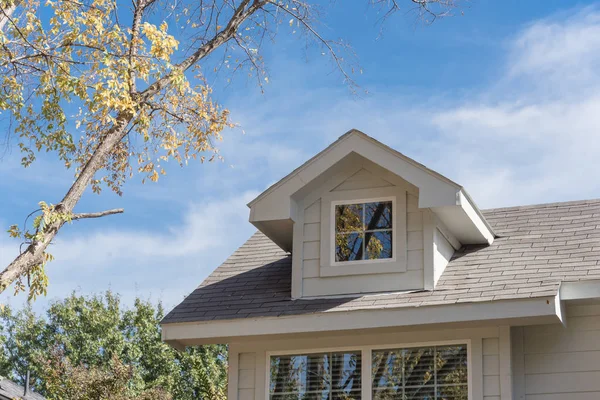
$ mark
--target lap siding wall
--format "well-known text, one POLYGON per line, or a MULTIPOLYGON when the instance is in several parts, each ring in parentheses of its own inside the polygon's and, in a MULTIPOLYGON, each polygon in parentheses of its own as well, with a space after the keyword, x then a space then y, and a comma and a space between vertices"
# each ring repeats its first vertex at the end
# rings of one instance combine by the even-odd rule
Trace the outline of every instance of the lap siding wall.
POLYGON ((311 336, 304 335, 293 338, 280 337, 267 340, 250 339, 230 344, 229 349, 230 365, 229 400, 268 400, 267 376, 269 369, 267 358, 268 352, 284 352, 297 353, 305 349, 311 352, 341 347, 361 350, 373 346, 390 345, 409 346, 413 344, 434 344, 448 341, 470 343, 471 368, 471 383, 472 400, 506 400, 510 398, 507 393, 501 394, 499 341, 499 328, 495 327, 428 331, 394 332, 389 329, 340 335, 328 335, 324 334, 311 336))
POLYGON ((531 326, 512 329, 513 349, 521 347, 523 354, 513 353, 515 373, 523 375, 515 378, 515 400, 600 400, 600 305, 580 305, 567 307, 567 327, 560 324, 531 326))

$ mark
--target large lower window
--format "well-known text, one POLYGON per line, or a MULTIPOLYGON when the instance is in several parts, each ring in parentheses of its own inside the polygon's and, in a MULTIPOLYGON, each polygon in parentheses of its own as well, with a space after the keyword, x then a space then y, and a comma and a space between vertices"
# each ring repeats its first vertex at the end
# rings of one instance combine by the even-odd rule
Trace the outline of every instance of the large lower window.
POLYGON ((389 259, 393 257, 393 238, 392 201, 379 201, 351 204, 335 204, 335 262, 342 262, 366 260, 389 259))
POLYGON ((467 345, 456 345, 454 346, 439 346, 416 348, 377 350, 372 352, 372 400, 414 400, 468 400, 467 345))
POLYGON ((270 357, 270 372, 269 397, 273 400, 361 400, 361 352, 356 352, 333 352, 316 354, 275 356, 270 357))

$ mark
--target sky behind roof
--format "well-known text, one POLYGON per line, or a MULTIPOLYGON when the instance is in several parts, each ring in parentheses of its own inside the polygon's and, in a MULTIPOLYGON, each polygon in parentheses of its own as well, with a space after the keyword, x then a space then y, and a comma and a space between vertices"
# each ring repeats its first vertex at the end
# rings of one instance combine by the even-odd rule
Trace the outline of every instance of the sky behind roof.
MULTIPOLYGON (((238 78, 228 86, 224 78, 215 80, 216 94, 242 128, 226 131, 220 147, 225 162, 191 165, 185 169, 173 168, 156 184, 141 185, 138 179, 128 184, 122 198, 106 192, 99 196, 88 193, 77 208, 84 212, 124 206, 126 214, 66 226, 50 250, 57 259, 48 266, 50 285, 47 297, 36 301, 38 310, 75 290, 82 294, 98 293, 110 288, 129 302, 136 296, 163 301, 166 307, 174 306, 256 230, 249 224, 247 202, 351 128, 357 128, 466 187, 480 208, 486 208, 600 197, 600 134, 600 7, 591 2, 569 3, 562 1, 470 1, 457 16, 436 21, 432 26, 417 25, 412 16, 398 15, 387 22, 381 33, 377 15, 362 2, 335 2, 324 24, 325 35, 347 39, 356 52, 364 72, 355 78, 367 93, 352 97, 330 64, 315 52, 304 55, 302 42, 284 35, 265 52, 270 79, 263 95, 252 80, 238 78)), ((58 202, 72 181, 72 174, 45 155, 27 171, 20 167, 18 149, 13 144, 0 160, 0 224, 4 231, 10 224, 21 223, 40 201, 58 202)), ((18 253, 18 243, 0 234, 0 265, 4 266, 18 253)), ((4 295, 0 301, 20 305, 25 298, 4 295)))

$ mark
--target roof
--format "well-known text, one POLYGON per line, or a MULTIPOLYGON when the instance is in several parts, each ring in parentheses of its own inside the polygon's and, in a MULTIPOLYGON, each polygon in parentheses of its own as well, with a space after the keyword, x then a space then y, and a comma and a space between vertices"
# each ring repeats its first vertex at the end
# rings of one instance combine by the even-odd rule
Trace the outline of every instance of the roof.
POLYGON ((291 251, 293 246, 293 225, 297 218, 298 202, 327 182, 331 184, 338 178, 348 177, 359 170, 361 162, 370 162, 375 166, 393 174, 419 189, 418 203, 420 208, 432 208, 438 210, 437 217, 455 237, 463 243, 492 243, 494 235, 477 206, 460 185, 360 131, 353 129, 342 136, 326 148, 266 190, 248 204, 250 208, 250 222, 284 250, 291 251))
POLYGON ((31 392, 28 393, 27 396, 23 396, 24 391, 24 387, 10 380, 0 377, 0 399, 6 399, 11 400, 15 399, 32 400, 45 400, 45 398, 39 394, 31 392))
POLYGON ((188 322, 296 315, 343 311, 440 305, 553 296, 558 293, 560 281, 600 280, 600 199, 484 210, 483 214, 499 237, 490 245, 476 245, 466 246, 456 252, 444 271, 435 290, 385 294, 374 294, 329 298, 292 300, 290 296, 291 286, 291 255, 283 251, 262 233, 257 232, 163 319, 162 324, 188 322))
POLYGON ((341 142, 350 136, 358 136, 371 142, 420 169, 433 176, 457 188, 462 188, 462 186, 457 183, 411 158, 357 129, 352 129, 342 135, 328 146, 278 181, 274 183, 247 204, 251 206, 264 197, 291 179, 313 162, 329 152, 341 142))

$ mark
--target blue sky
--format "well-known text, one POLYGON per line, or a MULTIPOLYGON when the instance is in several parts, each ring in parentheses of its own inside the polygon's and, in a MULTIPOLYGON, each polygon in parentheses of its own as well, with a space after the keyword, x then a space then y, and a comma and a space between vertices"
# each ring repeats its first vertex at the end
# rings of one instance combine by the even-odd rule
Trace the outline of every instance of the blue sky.
MULTIPOLYGON (((600 134, 600 5, 559 1, 470 1, 456 17, 439 20, 431 26, 416 25, 414 18, 400 14, 386 23, 381 34, 377 15, 360 2, 335 2, 323 25, 325 36, 346 38, 352 45, 365 72, 355 78, 367 94, 352 97, 330 64, 315 51, 305 57, 300 40, 283 34, 265 53, 270 79, 263 95, 253 82, 240 77, 227 87, 224 76, 214 81, 217 95, 242 128, 226 131, 220 149, 225 161, 170 169, 168 175, 156 184, 141 185, 138 179, 127 184, 123 198, 106 192, 99 196, 88 193, 79 206, 79 211, 93 211, 122 206, 126 214, 92 221, 81 221, 63 229, 51 250, 57 259, 48 266, 50 281, 48 296, 37 301, 36 308, 42 309, 52 300, 66 296, 73 290, 86 294, 112 289, 129 302, 136 296, 163 301, 168 308, 176 304, 255 231, 247 221, 249 200, 351 128, 358 128, 465 186, 481 208, 600 197, 600 134)), ((18 149, 14 145, 2 150, 0 167, 0 227, 22 222, 39 201, 58 202, 72 181, 72 174, 45 155, 27 171, 20 167, 18 149)), ((0 265, 6 265, 18 252, 18 243, 0 235, 0 265)), ((0 301, 20 305, 25 299, 4 295, 0 301)))

